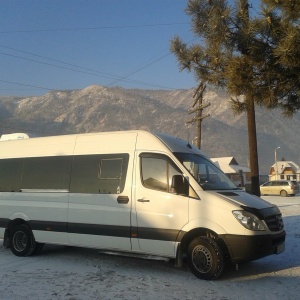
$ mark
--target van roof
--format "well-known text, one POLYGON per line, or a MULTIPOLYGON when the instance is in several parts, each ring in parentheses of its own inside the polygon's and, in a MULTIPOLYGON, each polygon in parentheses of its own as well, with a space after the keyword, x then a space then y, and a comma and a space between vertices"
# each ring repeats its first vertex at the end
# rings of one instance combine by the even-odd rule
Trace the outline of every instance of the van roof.
POLYGON ((154 135, 158 138, 173 152, 185 152, 196 153, 202 156, 206 156, 203 152, 196 147, 190 144, 189 141, 184 140, 167 134, 154 132, 153 135, 154 135))
POLYGON ((7 158, 46 156, 65 155, 94 154, 99 152, 99 145, 101 145, 101 151, 134 151, 134 149, 149 151, 162 151, 166 148, 173 152, 196 153, 200 155, 205 156, 202 152, 187 141, 183 140, 167 134, 159 133, 153 133, 142 130, 130 130, 126 131, 99 132, 78 134, 43 137, 27 138, 22 139, 18 138, 5 140, 1 141, 1 146, 0 159, 7 158))
POLYGON ((12 133, 10 134, 2 134, 0 138, 0 141, 17 140, 28 138, 29 138, 29 135, 25 133, 12 133))

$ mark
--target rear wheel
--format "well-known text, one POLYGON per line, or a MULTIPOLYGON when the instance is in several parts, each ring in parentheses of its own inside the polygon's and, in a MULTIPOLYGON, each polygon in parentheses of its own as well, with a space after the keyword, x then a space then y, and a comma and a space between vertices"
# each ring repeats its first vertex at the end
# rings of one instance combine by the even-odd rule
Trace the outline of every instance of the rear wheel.
POLYGON ((288 194, 287 191, 283 190, 281 190, 280 195, 283 197, 287 197, 288 194))
POLYGON ((213 240, 209 238, 205 237, 198 237, 191 242, 188 248, 188 263, 192 273, 198 278, 207 280, 212 279, 217 279, 221 274, 224 268, 224 261, 223 254, 220 248, 217 243, 213 240))
POLYGON ((11 251, 17 256, 27 256, 31 255, 34 251, 36 247, 36 243, 32 232, 28 225, 24 224, 22 224, 18 226, 12 231, 11 240, 11 251))

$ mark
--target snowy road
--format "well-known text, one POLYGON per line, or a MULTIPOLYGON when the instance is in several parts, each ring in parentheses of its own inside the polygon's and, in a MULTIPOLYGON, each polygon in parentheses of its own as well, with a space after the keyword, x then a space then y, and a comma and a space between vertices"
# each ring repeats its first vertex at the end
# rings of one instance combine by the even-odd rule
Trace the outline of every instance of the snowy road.
POLYGON ((47 245, 41 255, 23 258, 14 256, 9 249, 4 249, 0 239, 0 299, 20 300, 51 299, 66 299, 70 300, 87 299, 169 299, 263 299, 298 299, 300 292, 300 196, 286 198, 265 196, 264 199, 279 206, 283 214, 287 235, 285 252, 278 256, 274 255, 257 261, 240 266, 239 272, 232 267, 227 269, 219 280, 213 281, 201 281, 194 277, 186 267, 179 269, 175 268, 172 262, 165 260, 154 260, 108 255, 97 250, 47 245))

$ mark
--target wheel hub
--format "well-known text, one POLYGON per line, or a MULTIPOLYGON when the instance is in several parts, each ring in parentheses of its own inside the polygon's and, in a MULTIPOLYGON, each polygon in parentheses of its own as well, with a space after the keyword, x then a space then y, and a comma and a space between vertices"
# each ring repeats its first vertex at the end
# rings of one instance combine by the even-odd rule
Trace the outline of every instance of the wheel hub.
POLYGON ((192 260, 193 264, 198 271, 202 273, 206 273, 209 272, 212 267, 212 257, 210 252, 206 247, 202 246, 198 246, 194 248, 192 255, 192 260))
POLYGON ((26 235, 22 232, 16 232, 14 236, 14 241, 13 239, 15 249, 20 252, 24 250, 26 247, 27 243, 27 239, 26 235))

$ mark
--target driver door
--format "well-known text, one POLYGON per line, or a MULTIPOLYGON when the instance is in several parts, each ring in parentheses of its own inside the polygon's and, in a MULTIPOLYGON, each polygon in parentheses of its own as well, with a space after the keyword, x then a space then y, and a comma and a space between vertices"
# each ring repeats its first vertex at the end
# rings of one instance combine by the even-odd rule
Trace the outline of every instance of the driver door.
POLYGON ((169 256, 175 256, 176 246, 176 241, 183 227, 188 221, 188 213, 189 199, 188 195, 178 194, 172 186, 172 179, 175 174, 178 180, 178 175, 182 175, 182 173, 169 157, 160 154, 146 153, 140 153, 138 159, 139 166, 136 170, 136 193, 135 197, 137 224, 137 234, 140 250, 143 252, 169 256))

